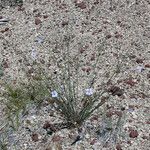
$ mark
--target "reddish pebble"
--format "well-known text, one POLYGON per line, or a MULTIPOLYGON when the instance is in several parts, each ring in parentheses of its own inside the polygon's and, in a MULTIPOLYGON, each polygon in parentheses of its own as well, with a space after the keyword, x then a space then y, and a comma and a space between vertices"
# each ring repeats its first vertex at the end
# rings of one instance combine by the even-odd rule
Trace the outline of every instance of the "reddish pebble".
POLYGON ((122 117, 122 112, 120 111, 116 111, 113 113, 120 117, 122 117))
POLYGON ((145 68, 150 68, 150 64, 145 64, 145 68))
POLYGON ((34 133, 31 135, 32 141, 37 142, 39 140, 38 135, 37 133, 34 133))
POLYGON ((96 139, 93 139, 90 143, 90 145, 94 145, 96 143, 96 139))
POLYGON ((107 115, 105 116, 110 117, 114 115, 114 112, 112 111, 110 111, 105 114, 107 115))
POLYGON ((7 62, 7 61, 8 60, 2 62, 3 69, 4 68, 9 68, 9 66, 7 62))
POLYGON ((86 71, 86 68, 82 68, 82 71, 86 71))
POLYGON ((98 116, 94 116, 89 120, 92 121, 98 121, 98 116))
POLYGON ((150 77, 150 73, 147 74, 147 79, 149 79, 150 77))
POLYGON ((81 9, 86 9, 86 3, 84 2, 76 2, 75 5, 81 9))
POLYGON ((99 0, 97 0, 92 4, 96 5, 99 4, 99 0))
POLYGON ((86 50, 83 48, 81 48, 79 49, 80 53, 82 53, 86 50))
POLYGON ((42 23, 42 22, 39 18, 35 18, 35 24, 38 25, 42 23))
POLYGON ((93 53, 91 57, 91 61, 95 60, 95 54, 93 53))
POLYGON ((128 144, 131 146, 132 144, 130 140, 128 140, 127 143, 128 144))
POLYGON ((91 70, 91 68, 89 66, 87 69, 86 67, 86 71, 88 74, 91 70))
POLYGON ((23 7, 19 6, 18 9, 18 11, 24 11, 26 9, 23 7))
POLYGON ((115 86, 111 86, 108 90, 108 92, 112 93, 113 96, 117 95, 118 96, 122 96, 124 93, 123 89, 118 88, 120 87, 115 86))
POLYGON ((109 34, 110 35, 106 35, 106 39, 110 39, 112 36, 109 34))
POLYGON ((117 24, 121 24, 121 21, 119 20, 118 19, 117 24))
POLYGON ((52 126, 51 125, 48 121, 46 121, 43 126, 44 129, 47 129, 52 126))
POLYGON ((117 38, 121 38, 124 37, 120 34, 117 34, 116 33, 115 38, 119 39, 117 38))
POLYGON ((5 32, 9 30, 8 26, 6 29, 5 27, 5 32))
POLYGON ((150 124, 150 121, 147 121, 146 124, 150 124))
POLYGON ((132 79, 128 79, 124 81, 126 82, 125 83, 131 86, 133 86, 138 83, 132 79))
POLYGON ((45 19, 48 18, 48 15, 43 15, 44 20, 45 19))
POLYGON ((62 140, 62 139, 63 138, 58 135, 54 135, 52 139, 53 142, 58 142, 62 140))
POLYGON ((139 58, 137 58, 136 61, 138 64, 141 63, 143 63, 143 59, 139 58))
POLYGON ((137 130, 130 130, 130 133, 129 135, 131 138, 135 138, 139 136, 137 135, 139 135, 137 130))
POLYGON ((122 150, 121 145, 119 144, 116 145, 116 150, 122 150))
POLYGON ((62 24, 63 27, 67 25, 68 25, 68 21, 63 21, 62 24))

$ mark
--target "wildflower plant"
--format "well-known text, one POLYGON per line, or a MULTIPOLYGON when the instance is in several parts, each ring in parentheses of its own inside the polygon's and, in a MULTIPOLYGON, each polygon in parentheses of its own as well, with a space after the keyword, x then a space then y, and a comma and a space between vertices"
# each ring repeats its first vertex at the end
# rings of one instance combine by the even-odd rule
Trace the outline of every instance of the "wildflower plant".
POLYGON ((41 79, 49 91, 49 95, 48 98, 50 103, 54 103, 54 106, 56 110, 64 116, 64 122, 69 125, 67 126, 70 128, 74 127, 77 128, 81 126, 93 113, 95 110, 99 109, 99 107, 105 104, 105 103, 109 98, 109 94, 106 87, 107 83, 117 74, 117 68, 112 75, 106 82, 101 85, 101 91, 97 91, 94 86, 98 77, 97 72, 97 67, 99 64, 100 56, 104 49, 104 43, 100 43, 95 51, 96 53, 96 58, 94 63, 90 66, 93 69, 90 74, 88 70, 86 74, 82 74, 82 70, 81 70, 84 65, 84 64, 80 59, 80 54, 79 50, 74 54, 71 53, 71 42, 73 37, 74 36, 67 33, 67 34, 63 36, 63 49, 59 51, 61 55, 55 54, 54 50, 50 51, 50 54, 52 62, 50 62, 54 65, 56 72, 55 70, 55 74, 46 72, 47 70, 43 69, 43 67, 38 60, 38 59, 33 58, 34 64, 38 65, 38 70, 39 70, 42 78, 41 79), (59 61, 60 59, 61 57, 61 61, 59 61))
MULTIPOLYGON (((14 129, 18 129, 20 122, 20 117, 26 112, 26 108, 30 103, 40 106, 41 103, 46 100, 52 105, 58 113, 60 113, 63 118, 62 123, 58 124, 60 129, 67 128, 80 128, 88 118, 90 118, 94 112, 104 105, 109 100, 110 96, 107 86, 110 81, 118 74, 119 70, 119 63, 106 81, 101 81, 100 89, 97 88, 96 83, 98 79, 99 81, 98 67, 100 64, 100 57, 103 52, 105 48, 105 44, 103 40, 95 49, 94 52, 96 53, 95 60, 91 65, 88 62, 88 66, 85 70, 81 68, 85 68, 86 64, 85 62, 81 60, 81 52, 79 51, 81 47, 80 43, 76 53, 74 54, 71 53, 71 44, 70 46, 72 36, 67 34, 63 37, 64 39, 64 48, 59 55, 52 50, 50 50, 51 62, 55 69, 50 69, 50 71, 41 64, 38 58, 37 52, 34 50, 31 51, 32 62, 31 64, 34 69, 33 73, 29 77, 29 70, 25 65, 25 74, 28 79, 25 84, 22 80, 16 85, 5 84, 6 92, 3 96, 7 99, 6 103, 6 112, 9 123, 14 129), (88 71, 88 67, 90 67, 91 71, 88 71)), ((106 133, 107 142, 109 138, 106 133)), ((116 128, 117 133, 118 128, 116 128)))

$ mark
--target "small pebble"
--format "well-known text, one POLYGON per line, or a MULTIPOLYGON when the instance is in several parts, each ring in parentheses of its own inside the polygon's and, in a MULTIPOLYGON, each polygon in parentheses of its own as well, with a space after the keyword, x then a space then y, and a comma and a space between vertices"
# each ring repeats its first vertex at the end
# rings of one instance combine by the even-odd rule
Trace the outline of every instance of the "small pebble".
POLYGON ((131 130, 129 135, 131 138, 135 138, 139 136, 137 135, 139 135, 137 130, 131 130))
POLYGON ((39 140, 38 135, 37 133, 34 133, 31 135, 32 141, 37 142, 39 140))
POLYGON ((35 18, 35 25, 38 25, 42 23, 42 22, 39 18, 35 18))

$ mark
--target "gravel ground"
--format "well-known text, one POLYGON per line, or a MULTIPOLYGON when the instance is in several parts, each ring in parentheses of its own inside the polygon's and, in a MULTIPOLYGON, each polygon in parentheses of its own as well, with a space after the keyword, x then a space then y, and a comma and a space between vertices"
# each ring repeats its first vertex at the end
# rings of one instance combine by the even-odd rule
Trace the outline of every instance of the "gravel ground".
MULTIPOLYGON (((92 64, 94 54, 100 42, 105 41, 105 45, 97 71, 99 77, 95 86, 100 85, 101 81, 107 79, 109 75, 114 69, 118 61, 121 63, 121 73, 112 82, 125 91, 121 96, 113 95, 111 101, 107 103, 108 112, 124 107, 125 110, 122 110, 123 116, 125 117, 122 132, 123 136, 115 145, 113 140, 103 146, 104 140, 93 131, 103 124, 100 122, 105 122, 100 114, 100 110, 97 110, 85 124, 84 138, 75 144, 71 145, 78 135, 76 129, 63 129, 49 136, 43 126, 47 120, 51 123, 57 123, 61 121, 61 116, 55 112, 51 106, 44 102, 39 111, 33 106, 29 106, 28 110, 28 114, 21 118, 21 125, 17 131, 8 130, 9 139, 8 146, 8 150, 33 150, 37 149, 42 150, 72 150, 76 149, 87 150, 111 150, 115 149, 119 150, 123 149, 136 150, 148 150, 150 146, 149 140, 150 140, 150 79, 150 2, 146 0, 95 0, 26 0, 22 6, 10 7, 3 8, 0 12, 0 58, 4 71, 4 76, 0 81, 1 83, 3 78, 11 80, 14 84, 17 79, 26 80, 23 73, 20 69, 24 63, 25 56, 30 61, 33 56, 31 52, 36 51, 36 56, 46 68, 49 72, 56 71, 55 66, 50 64, 51 54, 49 50, 53 50, 55 57, 59 60, 64 58, 60 55, 62 48, 62 38, 66 33, 66 28, 73 37, 71 45, 71 55, 76 55, 78 50, 80 51, 82 60, 90 60, 92 64), (103 75, 107 72, 107 75, 103 75)), ((5 119, 3 113, 3 105, 0 108, 0 120, 2 123, 5 119)), ((86 72, 88 64, 87 62, 80 72, 86 72)), ((29 64, 28 68, 33 68, 29 64)), ((4 132, 2 128, 0 132, 4 132)))

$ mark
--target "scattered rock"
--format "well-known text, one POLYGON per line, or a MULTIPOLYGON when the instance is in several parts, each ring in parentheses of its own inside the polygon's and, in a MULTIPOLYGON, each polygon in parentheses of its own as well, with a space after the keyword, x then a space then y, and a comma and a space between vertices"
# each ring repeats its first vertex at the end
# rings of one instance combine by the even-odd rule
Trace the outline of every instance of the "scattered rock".
POLYGON ((143 63, 143 59, 139 58, 137 58, 136 61, 138 64, 141 63, 143 63))
POLYGON ((98 121, 98 116, 97 115, 93 115, 95 116, 91 117, 90 121, 91 119, 91 123, 93 121, 98 121))
POLYGON ((127 143, 128 144, 131 146, 132 144, 130 140, 128 140, 127 143))
POLYGON ((122 35, 118 33, 119 34, 115 34, 115 38, 117 38, 118 39, 123 37, 123 35, 122 35))
POLYGON ((52 139, 53 142, 58 142, 62 140, 62 137, 58 135, 54 135, 52 139))
POLYGON ((115 111, 111 110, 107 112, 106 115, 108 117, 113 117, 111 116, 116 115, 120 117, 122 116, 122 112, 120 111, 115 111))
POLYGON ((42 23, 42 22, 39 18, 35 18, 35 24, 38 25, 42 23))
POLYGON ((9 68, 8 61, 9 60, 3 60, 2 65, 3 68, 6 69, 4 68, 9 68))
POLYGON ((142 139, 146 140, 150 140, 150 137, 145 135, 144 136, 143 134, 142 139))
POLYGON ((149 79, 150 77, 150 73, 147 74, 147 79, 149 79))
POLYGON ((80 48, 79 51, 81 53, 82 53, 86 50, 84 48, 80 48))
POLYGON ((91 140, 90 145, 94 145, 97 141, 98 140, 94 138, 94 139, 91 140))
POLYGON ((114 111, 114 115, 115 114, 120 117, 122 117, 122 112, 120 111, 114 111))
POLYGON ((82 68, 82 71, 86 71, 86 68, 82 68))
POLYGON ((136 57, 136 55, 132 54, 131 53, 128 57, 131 59, 137 58, 136 57))
POLYGON ((81 2, 77 0, 76 2, 75 0, 75 6, 79 7, 81 9, 86 9, 86 3, 82 1, 81 2))
POLYGON ((68 26, 68 21, 63 21, 62 23, 62 27, 66 26, 67 24, 68 26))
POLYGON ((114 106, 108 105, 107 103, 106 108, 109 109, 114 109, 114 106))
POLYGON ((137 135, 139 135, 137 130, 130 130, 130 133, 129 135, 131 138, 135 138, 139 136, 137 135))
POLYGON ((145 64, 145 68, 150 68, 150 64, 145 64))
POLYGON ((121 111, 124 111, 126 108, 125 107, 121 107, 121 111))
POLYGON ((113 36, 109 34, 110 35, 106 35, 106 39, 109 39, 113 36))
POLYGON ((5 29, 0 31, 2 33, 9 31, 9 28, 7 26, 5 29))
POLYGON ((146 121, 146 124, 150 124, 150 121, 146 121))
POLYGON ((121 145, 119 144, 116 145, 116 150, 122 150, 121 145))
POLYGON ((108 92, 112 93, 113 96, 117 95, 118 96, 122 96, 124 93, 123 89, 118 88, 120 87, 115 86, 111 86, 108 90, 108 92))
POLYGON ((48 15, 43 15, 44 20, 45 19, 48 18, 48 15))
POLYGON ((88 68, 87 66, 86 71, 88 74, 91 70, 91 68, 89 67, 88 68))
POLYGON ((93 4, 95 5, 99 4, 99 0, 95 0, 93 4))
POLYGON ((90 59, 92 61, 96 60, 95 59, 95 53, 93 53, 90 59))
POLYGON ((117 24, 121 24, 121 21, 119 20, 118 19, 117 24))
POLYGON ((128 79, 127 78, 124 82, 129 85, 132 86, 133 86, 138 83, 133 79, 131 78, 128 79))
POLYGON ((37 142, 39 140, 38 135, 37 133, 34 133, 31 135, 32 141, 37 142))
POLYGON ((18 11, 24 11, 26 9, 24 7, 20 6, 18 7, 18 11))
POLYGON ((114 112, 112 111, 108 111, 106 114, 107 117, 109 118, 113 116, 114 114, 114 112))
POLYGON ((43 126, 44 129, 47 129, 52 126, 51 125, 48 121, 46 121, 43 126))
POLYGON ((38 12, 38 9, 34 9, 33 12, 34 13, 38 12))

